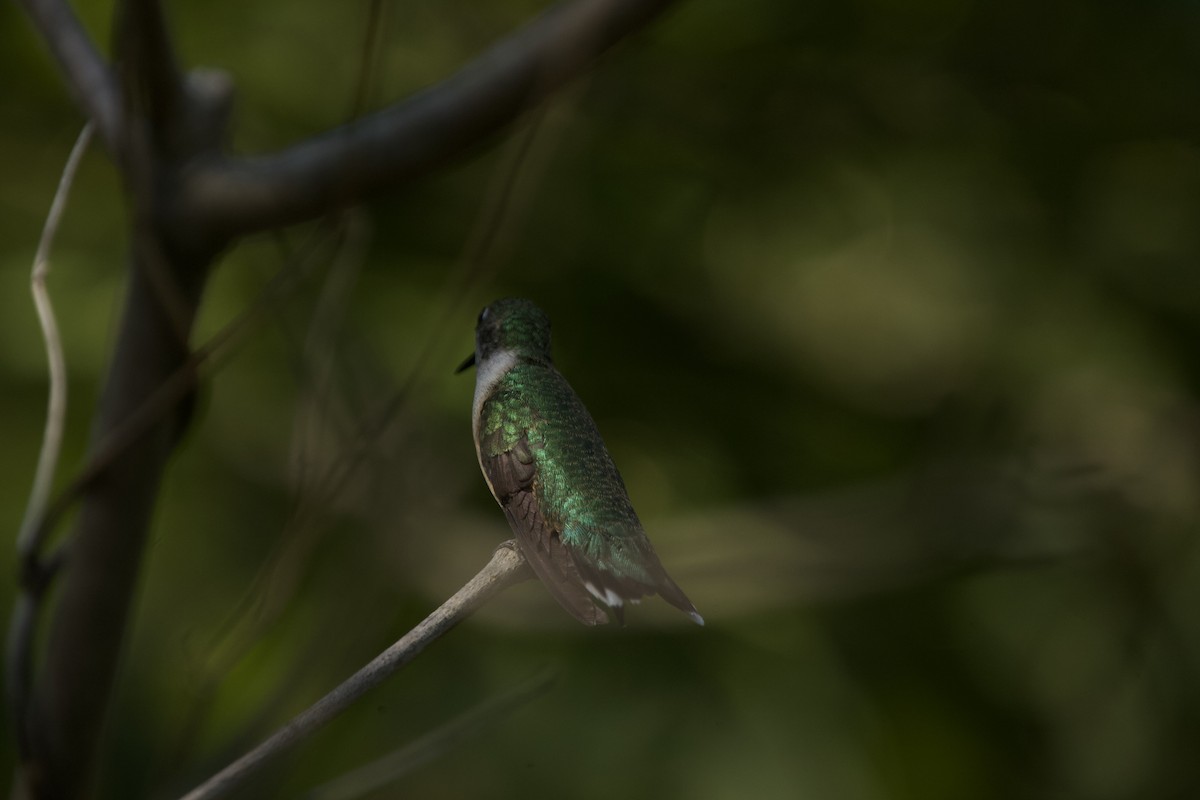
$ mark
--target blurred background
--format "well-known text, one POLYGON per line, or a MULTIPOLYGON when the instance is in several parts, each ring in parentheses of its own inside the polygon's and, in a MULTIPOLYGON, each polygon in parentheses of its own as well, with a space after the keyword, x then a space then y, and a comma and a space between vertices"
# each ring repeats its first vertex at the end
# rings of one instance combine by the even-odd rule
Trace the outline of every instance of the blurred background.
MULTIPOLYGON (((418 748, 423 763, 365 797, 798 798, 881 800, 1197 798, 1200 794, 1200 414, 1200 5, 1182 0, 1146 2, 696 0, 617 48, 584 80, 463 163, 332 219, 244 242, 221 261, 204 305, 197 346, 248 312, 253 324, 215 363, 162 492, 103 755, 103 797, 175 797, 265 736, 403 634, 477 571, 509 533, 479 474, 468 427, 474 379, 451 371, 471 351, 477 311, 498 296, 530 296, 552 316, 558 364, 594 414, 660 556, 709 622, 701 629, 657 599, 630 610, 626 629, 579 627, 535 581, 509 590, 241 795, 296 797, 549 673, 554 684, 514 709, 493 710, 448 748, 418 748)), ((523 1, 358 4, 183 2, 167 3, 185 61, 229 70, 238 85, 236 149, 268 152, 435 82, 544 6, 523 1)), ((0 529, 16 534, 36 459, 46 400, 45 358, 27 288, 33 253, 63 162, 82 123, 41 45, 13 4, 0 6, 0 358, 0 529)), ((116 172, 97 149, 85 161, 53 254, 52 286, 71 372, 68 440, 59 483, 78 468, 110 348, 124 275, 127 220, 116 172)), ((87 0, 76 7, 99 42, 107 42, 112 3, 87 0)), ((2 547, 0 569, 13 575, 12 547, 2 547)))

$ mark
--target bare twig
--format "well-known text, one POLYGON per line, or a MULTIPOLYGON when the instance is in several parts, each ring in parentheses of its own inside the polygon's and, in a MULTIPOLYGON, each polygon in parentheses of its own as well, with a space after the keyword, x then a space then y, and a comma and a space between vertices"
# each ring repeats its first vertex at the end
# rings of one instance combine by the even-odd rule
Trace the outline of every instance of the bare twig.
POLYGON ((117 152, 120 139, 119 125, 121 101, 119 89, 108 65, 97 50, 68 3, 63 0, 18 0, 46 42, 64 75, 69 88, 85 115, 95 124, 97 132, 110 152, 117 152))
POLYGON ((241 784, 270 760, 319 729, 409 662, 434 640, 447 632, 498 592, 526 577, 525 562, 514 542, 508 541, 496 549, 490 562, 471 580, 417 626, 355 674, 251 751, 184 796, 183 800, 209 800, 223 796, 241 784))
POLYGON ((455 75, 411 99, 298 144, 278 154, 242 159, 210 159, 196 165, 184 178, 182 202, 213 232, 234 236, 310 219, 437 167, 461 155, 584 70, 596 57, 672 5, 673 0, 575 0, 560 4, 492 47, 455 75))
POLYGON ((33 484, 16 544, 22 576, 20 594, 9 633, 7 676, 8 697, 18 723, 19 746, 24 753, 27 749, 25 721, 28 706, 31 669, 31 648, 39 601, 44 583, 44 567, 38 562, 42 541, 38 534, 39 524, 49 499, 61 449, 67 403, 67 376, 65 359, 55 313, 46 284, 49 273, 50 252, 76 172, 89 143, 95 126, 90 120, 83 127, 67 160, 48 214, 34 260, 31 276, 31 290, 42 333, 48 359, 49 389, 45 427, 33 484))
POLYGON ((306 800, 351 800, 377 790, 397 780, 414 769, 440 756, 469 738, 478 734, 493 723, 540 696, 552 687, 556 678, 555 670, 547 669, 504 694, 484 702, 395 751, 318 787, 306 795, 306 800))
POLYGON ((90 120, 82 129, 67 160, 48 214, 36 253, 31 275, 31 290, 47 354, 50 384, 46 423, 33 486, 17 542, 18 553, 23 557, 36 552, 40 544, 35 535, 37 524, 47 504, 57 464, 64 429, 67 398, 66 364, 56 318, 46 284, 50 269, 49 256, 76 172, 96 127, 90 120))

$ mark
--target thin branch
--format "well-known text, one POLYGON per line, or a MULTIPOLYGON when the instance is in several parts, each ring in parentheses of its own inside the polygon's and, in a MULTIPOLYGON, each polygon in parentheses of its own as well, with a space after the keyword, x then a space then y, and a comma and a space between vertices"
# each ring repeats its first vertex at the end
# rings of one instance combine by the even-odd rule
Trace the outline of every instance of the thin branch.
POLYGON ((497 548, 488 564, 453 596, 403 637, 323 698, 293 719, 254 749, 184 796, 182 800, 211 800, 225 795, 244 782, 269 761, 322 727, 413 659, 431 642, 450 630, 495 594, 526 577, 525 561, 513 541, 507 541, 497 548))
POLYGON ((97 50, 68 3, 61 0, 16 0, 23 8, 47 44, 60 69, 75 100, 88 119, 94 123, 98 134, 110 152, 116 153, 121 138, 119 127, 121 102, 119 89, 108 64, 97 50))
POLYGON ((7 645, 7 695, 17 722, 18 745, 23 755, 28 752, 27 718, 32 670, 32 646, 40 601, 45 582, 45 568, 39 561, 41 542, 39 523, 48 503, 61 450, 67 404, 67 376, 65 359, 55 313, 46 284, 49 273, 49 256, 79 164, 91 140, 94 124, 90 120, 82 129, 68 157, 47 217, 35 256, 31 274, 31 292, 41 328, 48 360, 49 386, 46 421, 33 484, 16 544, 21 571, 20 595, 15 607, 7 645))
POLYGON ((63 437, 67 399, 67 380, 65 359, 55 313, 46 285, 50 269, 49 256, 78 167, 89 144, 95 127, 90 120, 82 129, 69 155, 44 225, 31 272, 31 290, 46 349, 50 382, 46 423, 33 486, 17 542, 18 553, 24 558, 36 553, 41 544, 34 535, 49 498, 63 437))
POLYGON ((482 54, 454 76, 404 102, 295 145, 275 155, 238 159, 213 159, 197 163, 184 176, 182 208, 192 211, 212 235, 236 236, 313 218, 445 164, 503 128, 527 109, 585 70, 596 57, 667 9, 674 0, 575 0, 556 6, 482 54))
POLYGON ((477 735, 492 724, 545 693, 553 686, 557 676, 555 671, 548 669, 524 682, 506 693, 488 700, 391 753, 341 776, 309 792, 304 800, 352 800, 378 790, 402 777, 418 767, 444 754, 469 738, 477 735))

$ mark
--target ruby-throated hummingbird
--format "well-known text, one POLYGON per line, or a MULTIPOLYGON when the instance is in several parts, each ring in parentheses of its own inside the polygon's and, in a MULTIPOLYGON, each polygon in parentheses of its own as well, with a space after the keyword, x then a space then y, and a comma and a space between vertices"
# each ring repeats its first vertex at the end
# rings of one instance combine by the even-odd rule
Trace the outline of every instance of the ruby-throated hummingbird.
POLYGON ((480 467, 494 497, 504 510, 524 556, 557 601, 581 622, 589 625, 606 624, 608 617, 595 602, 603 603, 622 624, 624 605, 656 593, 703 625, 703 618, 662 566, 633 509, 622 480, 589 413, 551 360, 549 318, 529 300, 504 298, 484 308, 477 321, 475 351, 457 370, 477 365, 473 412, 473 432, 480 467))

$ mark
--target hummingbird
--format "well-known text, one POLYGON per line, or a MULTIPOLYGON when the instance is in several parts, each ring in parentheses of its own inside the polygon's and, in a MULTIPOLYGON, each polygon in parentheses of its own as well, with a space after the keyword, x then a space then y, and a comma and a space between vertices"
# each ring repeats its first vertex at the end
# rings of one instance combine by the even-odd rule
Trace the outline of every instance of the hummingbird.
POLYGON ((498 300, 484 308, 477 319, 475 351, 455 372, 477 366, 472 418, 474 441, 481 469, 492 495, 504 511, 523 555, 560 605, 585 625, 607 623, 606 608, 623 625, 625 603, 637 603, 645 596, 656 594, 703 626, 704 621, 690 600, 664 569, 631 504, 625 485, 588 411, 551 359, 551 327, 547 315, 531 301, 514 298, 498 300))

